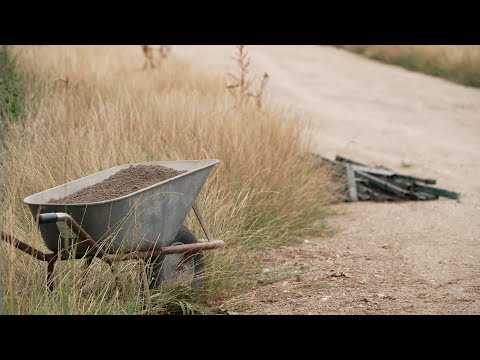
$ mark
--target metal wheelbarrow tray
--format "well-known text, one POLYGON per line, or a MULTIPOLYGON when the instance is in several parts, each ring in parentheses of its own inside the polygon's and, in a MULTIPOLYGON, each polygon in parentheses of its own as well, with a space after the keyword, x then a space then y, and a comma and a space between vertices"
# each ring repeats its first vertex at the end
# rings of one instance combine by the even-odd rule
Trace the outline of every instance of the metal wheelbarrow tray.
POLYGON ((48 272, 50 281, 55 261, 73 256, 77 258, 85 258, 89 261, 98 256, 110 264, 114 261, 137 259, 144 260, 171 254, 181 254, 191 256, 203 250, 219 248, 224 245, 223 241, 213 240, 204 220, 194 202, 218 160, 191 160, 189 161, 165 161, 120 165, 30 196, 24 200, 39 225, 41 234, 46 246, 54 253, 46 254, 9 235, 1 233, 1 238, 23 251, 39 259, 49 263, 48 272), (101 182, 119 171, 134 165, 158 165, 187 172, 121 197, 105 201, 77 204, 49 203, 55 199, 61 199, 84 188, 101 182), (208 240, 187 245, 172 245, 192 207, 208 240))

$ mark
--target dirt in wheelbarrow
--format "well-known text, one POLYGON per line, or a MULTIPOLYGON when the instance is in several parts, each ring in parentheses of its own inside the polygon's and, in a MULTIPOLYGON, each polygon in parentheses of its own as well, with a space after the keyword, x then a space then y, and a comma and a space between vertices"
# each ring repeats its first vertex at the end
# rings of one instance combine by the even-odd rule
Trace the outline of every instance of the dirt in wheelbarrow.
POLYGON ((101 182, 82 189, 77 192, 60 199, 51 200, 50 203, 75 204, 82 203, 97 202, 109 200, 124 196, 179 175, 186 172, 156 165, 138 165, 136 166, 131 166, 118 172, 101 182))

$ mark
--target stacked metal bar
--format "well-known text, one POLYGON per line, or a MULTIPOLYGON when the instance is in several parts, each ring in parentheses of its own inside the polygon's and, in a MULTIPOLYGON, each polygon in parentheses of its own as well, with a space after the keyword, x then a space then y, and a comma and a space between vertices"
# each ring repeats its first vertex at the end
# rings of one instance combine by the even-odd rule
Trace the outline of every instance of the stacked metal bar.
POLYGON ((416 200, 433 200, 437 199, 441 196, 453 199, 459 199, 460 195, 458 193, 429 186, 436 184, 436 180, 432 179, 416 177, 397 173, 385 167, 372 167, 341 156, 336 156, 335 162, 325 158, 321 158, 321 165, 332 168, 332 181, 331 188, 336 194, 339 201, 365 201, 369 200, 382 202, 387 201, 416 200))

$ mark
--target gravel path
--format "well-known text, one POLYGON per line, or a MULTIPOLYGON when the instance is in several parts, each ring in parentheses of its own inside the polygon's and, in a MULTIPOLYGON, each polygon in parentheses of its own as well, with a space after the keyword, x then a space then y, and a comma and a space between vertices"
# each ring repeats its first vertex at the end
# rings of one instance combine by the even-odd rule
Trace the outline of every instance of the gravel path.
MULTIPOLYGON (((323 239, 309 239, 300 246, 285 247, 262 255, 265 271, 258 274, 258 285, 250 291, 228 301, 223 306, 240 312, 259 314, 406 314, 480 314, 480 91, 421 74, 367 60, 351 53, 325 46, 249 46, 252 63, 258 72, 268 71, 270 77, 269 92, 273 99, 303 112, 311 122, 315 150, 330 159, 339 154, 372 164, 381 164, 404 173, 437 179, 439 187, 462 193, 460 201, 444 199, 431 202, 412 202, 399 204, 359 203, 338 205, 330 224, 338 231, 334 236, 323 239)), ((226 73, 230 67, 234 46, 179 46, 172 50, 211 71, 226 73)))

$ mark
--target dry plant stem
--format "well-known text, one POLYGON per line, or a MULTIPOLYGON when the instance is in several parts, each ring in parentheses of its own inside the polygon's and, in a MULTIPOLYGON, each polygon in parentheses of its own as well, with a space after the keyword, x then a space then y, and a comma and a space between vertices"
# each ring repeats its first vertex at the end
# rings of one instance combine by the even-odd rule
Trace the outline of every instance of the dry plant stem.
POLYGON ((246 95, 248 89, 249 83, 246 79, 249 70, 250 62, 249 58, 247 58, 248 54, 245 49, 245 45, 237 45, 237 52, 232 59, 237 63, 239 70, 239 74, 238 76, 231 73, 227 74, 234 80, 234 83, 230 85, 227 85, 227 89, 230 90, 230 93, 235 96, 235 94, 232 90, 238 88, 240 95, 246 95))
POLYGON ((144 69, 152 68, 154 67, 153 60, 153 52, 152 48, 148 45, 142 45, 142 50, 145 57, 145 60, 144 69))
POLYGON ((152 69, 156 67, 156 65, 161 65, 161 60, 167 58, 171 51, 171 46, 169 45, 160 45, 158 49, 159 57, 157 63, 155 63, 154 58, 154 53, 152 45, 141 45, 142 49, 145 59, 144 69, 152 69))
POLYGON ((262 107, 262 99, 264 91, 269 79, 269 77, 267 73, 264 73, 264 75, 260 84, 259 88, 255 94, 249 93, 248 95, 254 98, 256 102, 257 107, 260 108, 262 107))
POLYGON ((160 55, 162 58, 166 58, 169 54, 171 51, 171 46, 169 45, 161 45, 159 49, 160 55))
POLYGON ((251 89, 253 80, 249 80, 247 76, 249 72, 250 60, 248 57, 248 53, 245 49, 245 45, 237 45, 237 53, 232 59, 236 61, 239 71, 239 76, 229 73, 228 76, 234 80, 234 84, 227 84, 226 88, 230 94, 240 100, 242 100, 250 97, 254 99, 258 108, 262 108, 262 100, 265 89, 269 79, 268 73, 264 73, 263 77, 259 85, 259 88, 255 92, 251 89))
POLYGON ((65 90, 69 90, 70 80, 68 76, 64 79, 63 78, 59 78, 55 80, 54 79, 54 83, 60 83, 60 82, 64 83, 65 86, 65 90))

